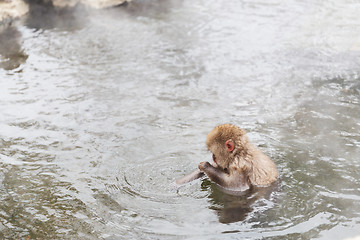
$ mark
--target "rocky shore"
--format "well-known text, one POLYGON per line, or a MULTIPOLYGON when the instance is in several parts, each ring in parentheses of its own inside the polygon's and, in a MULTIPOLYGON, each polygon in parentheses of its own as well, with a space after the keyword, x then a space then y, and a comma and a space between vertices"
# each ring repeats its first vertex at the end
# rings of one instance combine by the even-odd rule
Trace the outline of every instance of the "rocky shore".
MULTIPOLYGON (((88 7, 98 9, 110 7, 120 5, 126 2, 130 2, 132 0, 43 0, 43 4, 52 4, 56 8, 64 8, 73 7, 77 5, 81 4, 88 7)), ((22 0, 0 0, 0 24, 7 21, 11 21, 12 19, 20 17, 27 14, 29 11, 29 2, 22 0)))
POLYGON ((0 23, 6 21, 6 20, 10 20, 14 18, 20 17, 24 15, 29 11, 29 7, 28 4, 21 0, 0 0, 0 23))

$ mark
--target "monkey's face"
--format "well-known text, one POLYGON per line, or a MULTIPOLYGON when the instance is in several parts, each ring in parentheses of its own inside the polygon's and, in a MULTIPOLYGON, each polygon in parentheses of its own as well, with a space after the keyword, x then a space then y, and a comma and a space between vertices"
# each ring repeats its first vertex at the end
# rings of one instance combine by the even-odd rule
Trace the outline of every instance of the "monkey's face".
POLYGON ((221 145, 211 145, 213 146, 209 146, 209 150, 212 152, 213 156, 213 160, 221 169, 226 170, 228 167, 231 161, 231 157, 228 150, 223 146, 225 145, 219 146, 221 145))
POLYGON ((236 139, 238 132, 242 133, 240 128, 229 124, 224 124, 226 125, 221 125, 215 128, 209 133, 207 137, 206 144, 208 148, 213 154, 213 158, 215 162, 220 168, 224 170, 228 169, 228 168, 234 157, 232 153, 235 148, 235 143, 232 139, 236 139))

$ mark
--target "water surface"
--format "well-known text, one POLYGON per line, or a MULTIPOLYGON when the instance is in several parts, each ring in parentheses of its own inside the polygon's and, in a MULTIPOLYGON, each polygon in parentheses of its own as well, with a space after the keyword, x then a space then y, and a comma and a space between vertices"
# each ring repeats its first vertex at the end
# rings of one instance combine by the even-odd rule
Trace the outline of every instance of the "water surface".
POLYGON ((189 1, 136 1, 126 6, 96 11, 80 8, 59 11, 32 4, 30 14, 9 26, 1 26, 0 42, 0 237, 10 239, 136 239, 339 239, 360 235, 360 106, 360 30, 359 3, 351 1, 189 1), (175 190, 170 183, 194 169, 200 161, 212 159, 205 146, 206 135, 216 125, 229 122, 239 125, 247 131, 250 139, 275 161, 280 173, 280 181, 277 187, 252 192, 242 196, 227 195, 205 178, 175 190))

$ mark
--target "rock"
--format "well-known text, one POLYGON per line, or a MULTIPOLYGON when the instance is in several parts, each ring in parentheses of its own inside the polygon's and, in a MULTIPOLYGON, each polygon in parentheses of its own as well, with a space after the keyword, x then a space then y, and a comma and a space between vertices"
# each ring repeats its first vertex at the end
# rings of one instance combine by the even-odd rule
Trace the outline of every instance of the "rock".
POLYGON ((24 1, 20 0, 0 0, 0 22, 2 22, 6 20, 16 18, 24 15, 29 11, 29 7, 24 1))

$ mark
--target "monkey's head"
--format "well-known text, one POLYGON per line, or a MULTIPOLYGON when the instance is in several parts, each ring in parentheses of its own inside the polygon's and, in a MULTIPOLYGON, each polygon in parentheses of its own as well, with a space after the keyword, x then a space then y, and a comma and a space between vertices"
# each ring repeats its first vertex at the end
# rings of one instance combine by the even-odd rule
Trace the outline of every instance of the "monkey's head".
POLYGON ((220 125, 216 127, 209 133, 207 137, 206 144, 208 148, 213 154, 213 159, 215 163, 226 172, 229 166, 234 160, 236 155, 241 154, 245 147, 247 142, 247 138, 245 135, 245 131, 238 127, 234 125, 230 124, 223 124, 225 125, 220 125))

